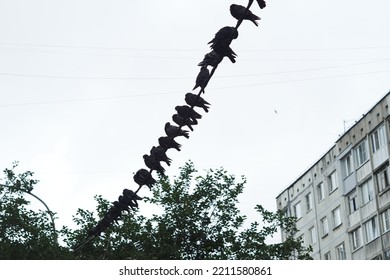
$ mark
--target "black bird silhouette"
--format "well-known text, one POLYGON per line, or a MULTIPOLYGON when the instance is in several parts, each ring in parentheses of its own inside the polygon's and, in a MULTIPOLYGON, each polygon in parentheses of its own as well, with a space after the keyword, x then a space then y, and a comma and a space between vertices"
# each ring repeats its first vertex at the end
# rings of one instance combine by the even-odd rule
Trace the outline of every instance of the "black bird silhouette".
POLYGON ((162 161, 166 163, 169 167, 172 161, 166 154, 166 149, 161 146, 156 146, 158 147, 153 146, 150 152, 151 156, 158 160, 158 161, 162 161))
POLYGON ((222 61, 223 57, 223 56, 219 54, 215 51, 213 50, 205 55, 203 61, 202 61, 197 65, 200 66, 210 66, 214 67, 218 66, 221 61, 222 61))
POLYGON ((146 153, 143 157, 145 164, 148 167, 152 170, 155 170, 162 174, 165 172, 165 169, 161 166, 160 161, 159 161, 154 157, 150 155, 146 155, 146 153))
POLYGON ((164 136, 166 137, 160 137, 158 140, 159 143, 163 148, 168 149, 174 148, 175 149, 178 151, 181 151, 181 145, 174 140, 173 138, 168 137, 164 136))
MULTIPOLYGON (((183 131, 180 127, 173 125, 172 125, 168 122, 167 122, 164 127, 166 135, 170 138, 174 138, 179 136, 183 136, 187 138, 189 138, 189 136, 188 131, 184 130, 183 131)), ((164 146, 163 144, 162 146, 164 146)))
POLYGON ((145 169, 139 169, 133 177, 134 181, 140 186, 146 185, 147 186, 148 186, 150 190, 155 183, 156 183, 156 180, 154 179, 149 171, 145 169))
POLYGON ((125 211, 129 213, 130 213, 130 210, 129 205, 131 201, 130 199, 121 195, 120 197, 119 195, 118 201, 116 201, 114 202, 121 211, 125 211))
POLYGON ((134 210, 134 208, 138 208, 138 204, 137 200, 142 200, 142 198, 137 195, 137 194, 130 190, 126 189, 124 189, 123 192, 123 197, 125 198, 128 205, 129 206, 134 210))
POLYGON ((182 126, 187 126, 192 132, 193 130, 193 125, 197 125, 198 123, 195 119, 195 121, 187 117, 186 119, 178 114, 174 114, 172 117, 172 119, 177 125, 182 126))
POLYGON ((237 61, 235 59, 237 55, 234 52, 230 47, 232 40, 237 38, 238 36, 238 32, 236 28, 227 26, 222 28, 216 33, 214 38, 208 43, 213 50, 223 57, 226 56, 230 59, 233 64, 237 61))
POLYGON ((209 103, 202 98, 201 96, 190 93, 187 93, 185 96, 185 100, 188 105, 192 107, 199 107, 203 108, 205 112, 208 112, 209 107, 210 103, 209 103))
POLYGON ((181 106, 176 106, 175 109, 180 116, 184 118, 189 118, 193 120, 193 121, 197 121, 197 119, 201 119, 203 117, 192 108, 187 105, 183 105, 181 106))
POLYGON ((197 76, 195 85, 193 89, 194 90, 199 87, 201 88, 201 93, 204 92, 204 88, 206 87, 209 80, 210 73, 206 66, 202 66, 200 71, 198 75, 197 76))
POLYGON ((263 0, 256 0, 261 10, 262 9, 266 7, 266 2, 263 0))
POLYGON ((230 7, 230 12, 233 17, 238 20, 242 20, 241 19, 245 20, 249 20, 253 22, 257 27, 258 25, 259 24, 255 21, 260 19, 261 18, 251 12, 248 8, 248 11, 244 6, 233 4, 230 7))

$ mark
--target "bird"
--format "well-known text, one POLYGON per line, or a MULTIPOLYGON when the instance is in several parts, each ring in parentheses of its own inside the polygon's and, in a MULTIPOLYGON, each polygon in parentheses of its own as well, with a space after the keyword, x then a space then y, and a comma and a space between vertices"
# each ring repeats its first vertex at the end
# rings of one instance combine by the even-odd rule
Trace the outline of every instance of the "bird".
POLYGON ((213 50, 205 55, 203 60, 197 65, 200 66, 208 66, 208 65, 213 67, 217 67, 222 60, 223 60, 223 56, 219 54, 215 51, 213 50))
POLYGON ((166 163, 169 167, 172 161, 166 154, 166 149, 165 149, 161 146, 153 146, 150 152, 151 156, 158 160, 158 161, 162 161, 166 163))
POLYGON ((137 194, 130 190, 126 189, 124 189, 123 192, 123 197, 125 198, 128 205, 129 206, 134 210, 134 208, 138 208, 138 204, 137 200, 141 200, 142 198, 137 195, 137 194))
POLYGON ((187 138, 189 138, 189 136, 188 132, 189 131, 183 130, 179 127, 174 125, 171 125, 168 121, 165 125, 164 129, 166 134, 169 138, 174 138, 179 136, 183 136, 187 138))
POLYGON ((222 43, 220 42, 225 42, 225 44, 229 45, 233 39, 237 39, 238 37, 238 30, 234 27, 228 26, 226 26, 222 28, 215 34, 215 37, 207 44, 211 44, 211 47, 214 49, 215 44, 222 43))
POLYGON ((178 114, 174 114, 172 117, 172 119, 177 125, 182 126, 186 126, 192 131, 194 130, 192 126, 195 125, 199 124, 198 123, 195 119, 195 121, 187 117, 186 119, 178 114))
POLYGON ((216 33, 214 38, 209 42, 211 49, 216 52, 223 57, 226 56, 230 59, 233 64, 237 61, 235 59, 237 55, 234 52, 230 47, 232 40, 237 38, 238 36, 238 32, 236 28, 228 26, 222 28, 216 33))
POLYGON ((197 119, 201 119, 203 117, 192 108, 187 105, 183 105, 181 106, 176 106, 175 109, 180 116, 184 118, 189 118, 195 121, 197 121, 197 119))
MULTIPOLYGON (((99 221, 96 226, 92 227, 94 228, 89 229, 87 233, 89 238, 91 236, 96 236, 96 237, 100 235, 100 233, 104 231, 106 228, 103 227, 103 225, 102 221, 99 221)), ((77 247, 80 248, 81 244, 80 246, 77 247)))
POLYGON ((263 0, 256 0, 261 10, 262 9, 266 7, 266 2, 263 0))
POLYGON ((209 103, 203 99, 200 95, 196 95, 191 93, 187 93, 185 96, 185 100, 188 105, 192 107, 194 107, 194 106, 202 108, 205 112, 208 112, 209 107, 210 103, 209 103))
POLYGON ((167 137, 160 137, 158 140, 159 143, 163 148, 168 149, 174 148, 175 149, 178 151, 181 151, 181 145, 174 140, 173 138, 167 137))
POLYGON ((230 12, 233 17, 238 20, 249 20, 253 22, 257 27, 258 25, 259 24, 255 21, 260 19, 261 18, 251 12, 250 10, 245 8, 245 7, 240 5, 232 4, 230 7, 230 12))
POLYGON ((149 171, 145 169, 139 169, 133 177, 134 181, 140 186, 146 185, 147 186, 148 186, 150 190, 155 183, 156 183, 156 180, 154 179, 149 171))
POLYGON ((204 92, 204 89, 207 85, 210 77, 210 73, 206 66, 202 66, 200 71, 198 75, 197 76, 195 85, 193 89, 194 90, 199 87, 201 88, 201 93, 204 92))
POLYGON ((132 200, 142 200, 142 198, 140 197, 134 192, 128 189, 124 189, 122 193, 123 193, 124 196, 132 198, 130 199, 132 200))
POLYGON ((164 175, 165 169, 161 166, 160 161, 159 161, 154 157, 150 155, 145 154, 144 156, 143 154, 143 158, 146 166, 152 170, 155 170, 164 175))
POLYGON ((129 206, 131 202, 131 200, 127 197, 123 197, 125 196, 120 195, 117 202, 116 200, 115 202, 121 211, 125 211, 129 213, 130 213, 130 209, 129 206))

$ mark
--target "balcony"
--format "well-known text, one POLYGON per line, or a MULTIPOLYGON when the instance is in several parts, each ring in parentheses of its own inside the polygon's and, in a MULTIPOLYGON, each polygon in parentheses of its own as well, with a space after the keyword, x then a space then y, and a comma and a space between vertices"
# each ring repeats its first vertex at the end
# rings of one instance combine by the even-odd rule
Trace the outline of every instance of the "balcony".
POLYGON ((362 219, 364 220, 365 219, 372 215, 372 214, 376 212, 376 203, 375 199, 374 199, 370 201, 363 206, 361 208, 362 219))
POLYGON ((381 209, 387 206, 390 201, 390 189, 388 186, 385 190, 380 193, 378 197, 379 207, 381 209))
POLYGON ((376 239, 372 241, 365 246, 366 258, 369 259, 373 257, 377 254, 382 251, 381 239, 380 238, 376 238, 376 239))
POLYGON ((389 158, 388 146, 386 145, 385 145, 378 150, 372 155, 373 168, 375 169, 377 168, 389 158))
POLYGON ((390 247, 390 231, 386 232, 385 235, 384 233, 382 237, 383 239, 383 244, 384 248, 386 248, 390 247))
POLYGON ((365 251, 363 247, 360 247, 360 248, 353 252, 352 253, 352 259, 355 260, 365 260, 365 251))
POLYGON ((343 194, 345 195, 351 191, 352 189, 356 187, 356 182, 357 184, 355 172, 352 173, 343 180, 343 194))
POLYGON ((371 173, 372 169, 371 168, 370 161, 366 161, 363 165, 358 168, 356 172, 357 181, 360 182, 367 178, 371 173))
POLYGON ((360 223, 361 219, 360 213, 359 209, 356 211, 355 211, 349 215, 349 227, 352 228, 356 225, 360 223))

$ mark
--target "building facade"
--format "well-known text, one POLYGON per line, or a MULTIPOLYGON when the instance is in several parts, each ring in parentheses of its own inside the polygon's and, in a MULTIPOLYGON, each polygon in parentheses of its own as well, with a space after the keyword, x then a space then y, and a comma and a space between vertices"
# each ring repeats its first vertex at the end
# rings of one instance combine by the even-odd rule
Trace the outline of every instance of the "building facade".
MULTIPOLYGON (((341 259, 390 259, 390 170, 389 166, 390 150, 390 91, 357 122, 339 138, 333 146, 313 165, 279 195, 276 199, 278 209, 283 211, 289 216, 295 216, 297 220, 297 230, 296 237, 301 237, 305 245, 313 247, 312 256, 316 260, 341 259)), ((282 241, 287 237, 282 231, 282 241)))

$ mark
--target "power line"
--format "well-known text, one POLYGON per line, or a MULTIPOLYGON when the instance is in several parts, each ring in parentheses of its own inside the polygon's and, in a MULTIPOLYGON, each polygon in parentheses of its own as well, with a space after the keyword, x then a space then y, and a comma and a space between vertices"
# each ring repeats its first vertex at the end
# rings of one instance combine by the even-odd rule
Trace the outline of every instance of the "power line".
MULTIPOLYGON (((49 75, 33 74, 24 74, 4 72, 0 74, 0 76, 18 77, 35 78, 41 78, 64 79, 91 80, 174 80, 193 79, 193 77, 99 77, 77 76, 49 75)), ((390 58, 383 58, 385 59, 367 61, 365 62, 348 64, 340 65, 328 66, 312 68, 291 70, 271 72, 237 75, 228 75, 216 77, 214 78, 233 78, 250 77, 263 76, 285 74, 298 73, 315 71, 319 71, 331 69, 345 68, 348 67, 364 65, 380 63, 385 61, 389 61, 390 58)))
POLYGON ((85 46, 64 45, 50 44, 41 44, 19 43, 12 43, 0 42, 0 45, 14 46, 31 47, 38 47, 53 48, 74 49, 83 49, 104 50, 126 51, 156 51, 177 52, 177 51, 190 52, 198 51, 200 50, 190 49, 163 49, 159 48, 153 49, 138 48, 116 47, 107 47, 85 46))
MULTIPOLYGON (((50 101, 30 102, 18 103, 0 104, 0 107, 12 107, 34 105, 48 105, 52 104, 75 103, 83 102, 100 101, 110 100, 139 97, 154 96, 173 94, 182 94, 184 91, 170 91, 168 92, 160 92, 140 94, 135 94, 118 96, 104 97, 100 97, 84 98, 64 100, 50 101)), ((299 82, 329 79, 347 77, 376 74, 381 73, 385 73, 390 72, 390 68, 386 70, 373 71, 367 72, 346 74, 318 77, 299 79, 274 81, 258 83, 250 84, 228 86, 218 87, 212 87, 213 90, 217 90, 237 88, 262 86, 280 84, 294 83, 299 82)))
POLYGON ((183 93, 183 91, 173 91, 169 92, 163 92, 153 93, 139 94, 123 95, 119 96, 103 97, 79 98, 75 99, 59 100, 30 102, 17 103, 1 104, 0 103, 0 107, 9 107, 20 106, 41 105, 59 104, 68 103, 75 103, 84 102, 99 101, 103 101, 119 99, 138 97, 142 97, 158 95, 175 94, 179 93, 183 93))
MULTIPOLYGON (((72 45, 50 44, 44 44, 22 43, 18 43, 0 42, 0 45, 14 46, 35 47, 55 48, 74 49, 85 49, 104 50, 127 51, 146 51, 175 52, 179 51, 188 52, 197 52, 203 50, 197 49, 170 49, 154 48, 150 49, 144 48, 117 47, 110 47, 102 46, 104 47, 92 46, 78 46, 72 45)), ((243 49, 240 51, 247 52, 285 52, 294 51, 302 52, 311 51, 340 51, 363 50, 371 50, 386 49, 390 49, 390 46, 364 46, 360 47, 339 47, 331 48, 333 47, 325 48, 288 48, 274 49, 276 48, 268 49, 243 49)))
MULTIPOLYGON (((71 76, 51 75, 29 74, 7 73, 0 73, 0 76, 18 77, 35 78, 44 78, 63 79, 67 79, 88 80, 173 80, 184 79, 188 79, 191 77, 183 77, 179 78, 175 77, 99 77, 77 76, 71 76)), ((192 76, 191 79, 193 78, 192 76)))

